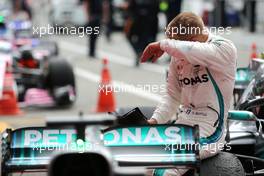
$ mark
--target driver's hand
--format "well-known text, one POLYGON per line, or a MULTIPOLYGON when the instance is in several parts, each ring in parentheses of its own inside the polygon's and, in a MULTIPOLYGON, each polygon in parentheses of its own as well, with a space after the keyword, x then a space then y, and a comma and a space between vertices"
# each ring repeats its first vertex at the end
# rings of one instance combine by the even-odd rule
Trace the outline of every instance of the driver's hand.
POLYGON ((141 61, 142 63, 147 61, 149 60, 153 62, 156 62, 160 56, 161 57, 164 53, 163 49, 162 51, 160 47, 160 42, 152 42, 154 43, 150 43, 145 49, 141 57, 141 61))
POLYGON ((157 124, 157 120, 153 118, 152 118, 148 120, 148 123, 151 125, 157 124))

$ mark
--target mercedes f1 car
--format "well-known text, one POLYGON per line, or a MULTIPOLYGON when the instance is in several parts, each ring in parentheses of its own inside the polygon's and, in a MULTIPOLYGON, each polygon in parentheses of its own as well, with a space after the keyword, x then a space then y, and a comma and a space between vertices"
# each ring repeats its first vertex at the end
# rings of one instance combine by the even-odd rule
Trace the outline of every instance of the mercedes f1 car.
MULTIPOLYGON (((1 164, 3 176, 13 172, 36 171, 47 171, 51 176, 60 175, 100 175, 104 176, 111 175, 143 175, 143 173, 132 173, 125 170, 129 168, 135 171, 139 171, 138 168, 148 169, 187 168, 191 170, 186 174, 213 175, 264 175, 263 145, 258 145, 263 142, 262 127, 262 121, 258 119, 251 113, 247 111, 230 111, 229 115, 227 135, 231 148, 225 148, 226 152, 221 152, 215 156, 201 161, 199 155, 199 133, 198 126, 189 126, 169 123, 161 125, 148 125, 146 119, 150 117, 153 112, 153 108, 149 108, 131 109, 123 108, 118 110, 110 116, 102 115, 92 115, 88 117, 82 116, 75 118, 57 117, 47 121, 47 127, 36 127, 24 128, 13 130, 8 129, 3 133, 2 142, 2 162, 1 164), (247 145, 257 149, 251 154, 245 155, 247 145), (242 146, 245 150, 238 151, 236 151, 242 146)), ((264 100, 252 101, 246 105, 249 108, 264 100)))

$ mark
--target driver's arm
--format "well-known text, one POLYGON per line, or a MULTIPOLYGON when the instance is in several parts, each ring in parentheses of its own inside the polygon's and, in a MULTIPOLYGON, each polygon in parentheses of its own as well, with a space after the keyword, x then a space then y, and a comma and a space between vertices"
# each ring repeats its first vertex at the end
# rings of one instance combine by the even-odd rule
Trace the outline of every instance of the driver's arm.
POLYGON ((233 76, 233 73, 236 66, 236 62, 237 52, 236 48, 230 40, 219 38, 209 43, 205 43, 188 41, 182 41, 170 39, 161 40, 160 45, 161 49, 166 52, 170 55, 176 58, 180 55, 185 57, 188 62, 194 65, 201 65, 220 72, 225 74, 229 76, 233 76))
POLYGON ((152 121, 154 125, 155 121, 159 124, 168 122, 176 112, 177 109, 179 105, 180 99, 180 94, 181 92, 180 87, 178 81, 176 69, 176 60, 174 59, 172 59, 170 63, 169 70, 168 80, 167 87, 167 91, 165 95, 163 96, 161 101, 157 107, 150 121, 152 121))

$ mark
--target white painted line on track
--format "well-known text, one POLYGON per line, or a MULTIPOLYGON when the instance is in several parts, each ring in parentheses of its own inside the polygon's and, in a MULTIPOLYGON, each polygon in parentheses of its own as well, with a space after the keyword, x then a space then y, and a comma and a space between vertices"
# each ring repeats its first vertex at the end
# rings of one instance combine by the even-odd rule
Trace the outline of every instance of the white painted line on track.
MULTIPOLYGON (((119 81, 112 80, 113 87, 120 89, 118 90, 126 90, 125 93, 129 93, 145 99, 151 100, 153 101, 160 102, 161 98, 161 95, 158 95, 147 91, 141 90, 143 89, 138 89, 137 87, 130 84, 127 84, 123 82, 119 81)), ((80 77, 91 81, 94 82, 99 83, 100 81, 100 76, 96 74, 86 70, 76 67, 75 70, 75 74, 80 77)))
MULTIPOLYGON (((107 58, 109 61, 114 63, 119 64, 130 67, 134 67, 134 60, 132 59, 127 58, 123 56, 118 55, 114 53, 102 50, 98 50, 98 53, 99 59, 107 58)), ((75 43, 72 43, 64 41, 59 41, 60 45, 61 48, 66 50, 77 54, 86 55, 87 51, 87 47, 86 46, 75 43)), ((140 66, 139 68, 144 70, 158 73, 163 74, 167 73, 166 72, 167 66, 163 66, 155 64, 145 63, 141 65, 140 66)))

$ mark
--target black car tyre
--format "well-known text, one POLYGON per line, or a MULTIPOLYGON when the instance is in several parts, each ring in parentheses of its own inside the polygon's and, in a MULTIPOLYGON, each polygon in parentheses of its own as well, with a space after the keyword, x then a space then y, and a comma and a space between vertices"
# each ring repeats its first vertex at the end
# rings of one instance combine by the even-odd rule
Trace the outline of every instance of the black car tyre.
POLYGON ((66 153, 58 156, 53 159, 49 167, 49 171, 48 171, 50 176, 62 176, 60 175, 66 176, 81 175, 102 176, 112 176, 112 170, 111 163, 104 157, 106 156, 97 153, 87 152, 83 153, 66 153), (99 165, 100 169, 97 169, 99 165))
POLYGON ((213 157, 206 159, 202 160, 200 170, 201 176, 245 176, 245 173, 242 165, 238 158, 233 154, 225 152, 220 152, 220 153, 213 157))
MULTIPOLYGON (((73 88, 74 93, 75 95, 75 79, 73 69, 71 65, 65 60, 61 59, 51 59, 49 63, 48 70, 47 79, 46 79, 48 87, 50 90, 53 96, 55 96, 55 95, 54 94, 56 89, 61 87, 70 86, 73 88)), ((65 96, 57 99, 56 96, 55 99, 56 103, 59 105, 68 105, 72 104, 72 102, 67 94, 65 98, 65 96)))

